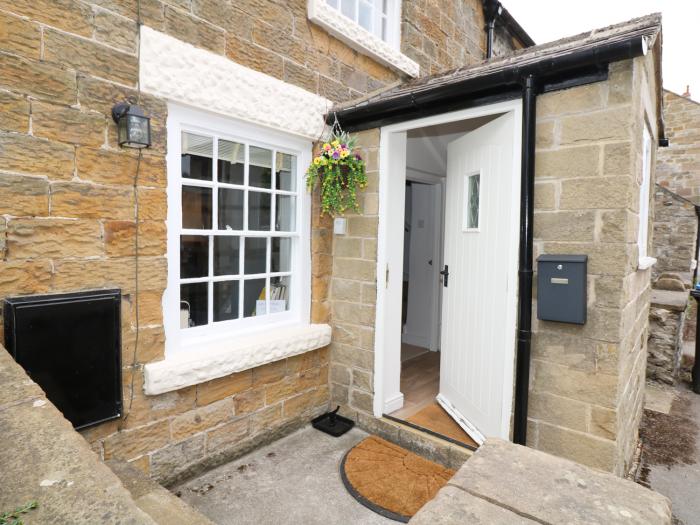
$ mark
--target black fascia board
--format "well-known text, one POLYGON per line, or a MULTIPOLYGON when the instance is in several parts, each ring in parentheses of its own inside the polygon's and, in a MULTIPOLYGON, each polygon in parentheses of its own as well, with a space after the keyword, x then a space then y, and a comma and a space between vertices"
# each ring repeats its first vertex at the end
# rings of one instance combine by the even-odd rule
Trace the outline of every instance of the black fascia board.
POLYGON ((525 64, 515 63, 504 68, 485 72, 481 75, 438 85, 432 88, 422 88, 399 96, 382 99, 329 113, 325 118, 329 126, 337 118, 345 131, 358 131, 470 107, 489 102, 517 98, 522 90, 523 77, 534 75, 545 91, 552 91, 558 84, 560 89, 580 84, 574 81, 578 77, 586 83, 605 79, 608 63, 635 58, 644 54, 646 36, 637 34, 627 39, 577 50, 559 55, 543 57, 539 60, 525 64))

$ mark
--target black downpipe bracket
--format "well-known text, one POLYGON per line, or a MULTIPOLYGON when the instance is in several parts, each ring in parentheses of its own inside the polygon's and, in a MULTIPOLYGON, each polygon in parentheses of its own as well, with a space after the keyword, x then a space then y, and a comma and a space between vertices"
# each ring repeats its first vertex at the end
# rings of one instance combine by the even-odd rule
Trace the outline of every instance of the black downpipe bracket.
POLYGON ((535 75, 529 75, 523 79, 522 101, 523 105, 521 167, 521 190, 518 289, 518 320, 517 331, 518 335, 516 365, 513 442, 517 444, 526 445, 527 433, 528 404, 531 348, 533 261, 534 182, 535 172, 536 109, 537 85, 535 75))

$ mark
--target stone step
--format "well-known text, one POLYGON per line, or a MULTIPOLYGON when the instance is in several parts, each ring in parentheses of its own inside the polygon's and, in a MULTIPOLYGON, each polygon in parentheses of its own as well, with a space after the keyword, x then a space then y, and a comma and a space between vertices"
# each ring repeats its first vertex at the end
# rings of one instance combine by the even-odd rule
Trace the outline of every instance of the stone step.
POLYGON ((128 463, 120 460, 109 460, 105 462, 117 476, 125 487, 131 494, 137 506, 154 520, 157 524, 166 525, 215 525, 210 520, 169 491, 154 481, 147 477, 144 473, 128 463))
POLYGON ((538 451, 490 437, 474 454, 439 493, 437 497, 421 509, 409 523, 420 525, 434 523, 445 525, 464 523, 537 523, 543 524, 670 525, 672 520, 670 501, 665 497, 631 481, 538 451))

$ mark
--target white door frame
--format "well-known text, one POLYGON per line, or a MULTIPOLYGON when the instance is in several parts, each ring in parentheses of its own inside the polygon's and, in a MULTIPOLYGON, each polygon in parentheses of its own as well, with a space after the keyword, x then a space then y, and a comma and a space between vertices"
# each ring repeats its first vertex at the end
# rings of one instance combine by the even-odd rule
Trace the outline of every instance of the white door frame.
MULTIPOLYGON (((513 190, 510 205, 515 211, 520 209, 520 173, 522 118, 522 102, 517 99, 418 119, 382 127, 380 131, 379 212, 377 270, 377 294, 375 330, 374 416, 379 417, 403 407, 403 395, 400 390, 401 308, 401 282, 396 287, 396 279, 402 280, 403 268, 403 235, 406 150, 407 131, 419 128, 509 112, 514 112, 513 144, 513 190)), ((519 213, 513 213, 514 218, 509 241, 516 247, 511 252, 508 281, 508 309, 504 314, 504 328, 508 328, 508 343, 503 385, 502 438, 509 439, 510 423, 513 402, 517 307, 517 280, 519 233, 519 213)))

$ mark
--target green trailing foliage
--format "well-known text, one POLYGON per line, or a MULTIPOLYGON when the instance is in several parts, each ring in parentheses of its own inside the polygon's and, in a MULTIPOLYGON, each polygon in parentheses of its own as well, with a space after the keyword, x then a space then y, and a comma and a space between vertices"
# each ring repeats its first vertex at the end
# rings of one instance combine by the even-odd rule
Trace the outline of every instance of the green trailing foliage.
POLYGON ((307 188, 312 191, 319 183, 321 192, 321 212, 333 216, 343 215, 347 210, 359 212, 360 208, 357 197, 357 191, 366 188, 367 182, 365 163, 359 154, 352 153, 356 146, 356 138, 344 132, 334 132, 329 139, 322 145, 320 154, 314 158, 306 173, 307 188))
POLYGON ((23 525, 22 515, 27 513, 32 510, 38 507, 38 502, 34 500, 22 506, 17 508, 13 511, 5 512, 0 513, 0 525, 23 525))

